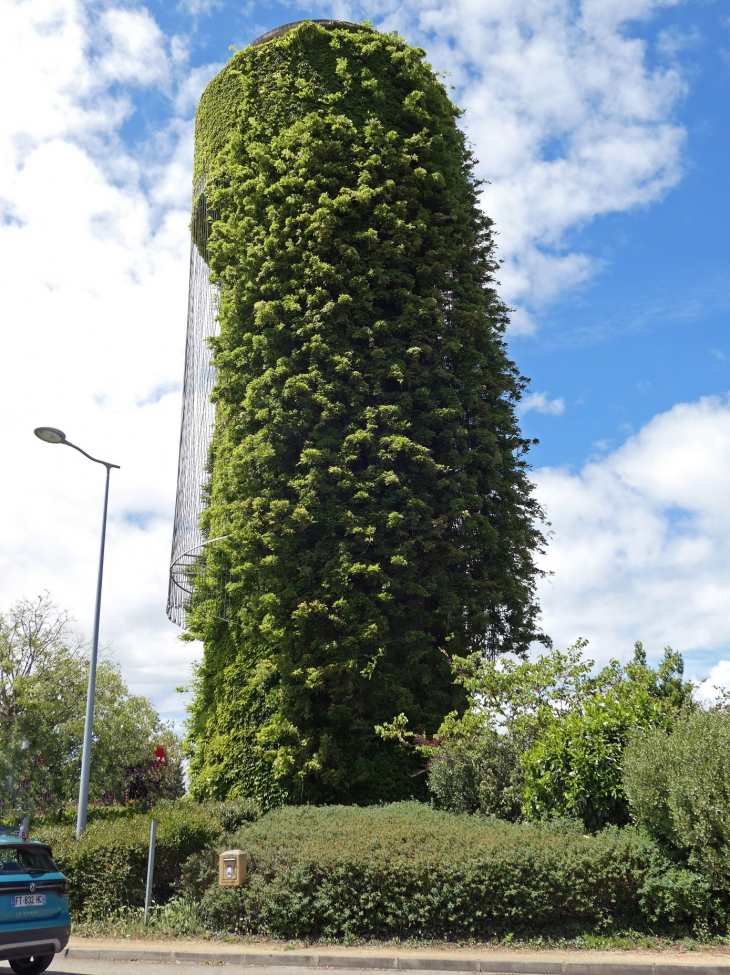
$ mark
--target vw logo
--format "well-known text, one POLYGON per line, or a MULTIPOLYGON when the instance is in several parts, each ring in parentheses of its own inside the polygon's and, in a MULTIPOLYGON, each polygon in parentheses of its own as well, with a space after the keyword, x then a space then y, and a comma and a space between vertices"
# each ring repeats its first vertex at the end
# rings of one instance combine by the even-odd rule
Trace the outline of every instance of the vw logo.
POLYGON ((36 884, 35 882, 31 882, 29 886, 29 889, 31 893, 35 891, 36 889, 36 884))

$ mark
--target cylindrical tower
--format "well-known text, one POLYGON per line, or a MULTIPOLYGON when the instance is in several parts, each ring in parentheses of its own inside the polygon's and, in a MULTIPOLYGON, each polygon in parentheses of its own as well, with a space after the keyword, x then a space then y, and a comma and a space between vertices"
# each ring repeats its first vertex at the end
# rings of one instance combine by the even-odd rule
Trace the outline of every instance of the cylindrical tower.
POLYGON ((523 653, 536 633, 535 553, 541 545, 540 516, 526 473, 526 449, 513 410, 525 383, 507 356, 502 337, 508 316, 495 291, 491 223, 479 210, 471 154, 455 121, 459 113, 418 49, 364 25, 309 21, 278 28, 237 54, 205 90, 197 110, 189 326, 170 608, 205 645, 191 716, 191 789, 197 796, 247 795, 264 802, 376 802, 421 794, 424 784, 413 756, 378 738, 374 727, 403 712, 415 729, 431 735, 446 714, 463 706, 463 692, 454 683, 447 655, 523 653))

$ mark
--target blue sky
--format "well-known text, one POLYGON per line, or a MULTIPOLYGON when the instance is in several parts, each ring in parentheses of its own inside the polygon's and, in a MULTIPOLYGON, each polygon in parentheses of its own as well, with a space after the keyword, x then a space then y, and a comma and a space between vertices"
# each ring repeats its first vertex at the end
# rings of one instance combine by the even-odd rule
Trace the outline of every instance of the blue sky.
POLYGON ((679 99, 673 116, 686 131, 681 178, 659 203, 604 216, 575 231, 569 243, 605 264, 587 284, 565 295, 540 315, 540 335, 514 340, 513 354, 536 385, 566 398, 566 412, 558 425, 540 414, 530 413, 525 426, 543 441, 533 457, 537 464, 580 464, 597 442, 613 448, 655 415, 682 401, 726 393, 730 385, 730 234, 730 197, 726 186, 727 160, 730 149, 730 30, 729 7, 719 3, 695 3, 669 8, 649 24, 634 25, 635 33, 650 45, 662 28, 687 39, 679 60, 687 85, 686 97, 679 99))
POLYGON ((6 522, 0 556, 0 605, 47 590, 90 631, 101 484, 84 459, 33 440, 34 425, 55 424, 91 453, 122 464, 113 474, 102 633, 133 688, 150 694, 166 714, 180 719, 181 702, 172 689, 185 681, 199 648, 180 642, 164 611, 175 482, 187 291, 189 205, 194 107, 202 89, 231 53, 276 25, 310 16, 369 21, 425 47, 434 69, 446 72, 488 185, 482 203, 498 224, 503 296, 515 309, 509 350, 533 386, 521 409, 524 430, 541 441, 532 454, 536 487, 554 531, 543 566, 553 574, 541 588, 545 627, 559 645, 586 636, 597 661, 626 656, 639 638, 654 659, 668 642, 684 652, 691 675, 730 684, 730 515, 726 499, 730 490, 730 259, 727 159, 729 154, 730 4, 722 0, 314 0, 312 4, 137 0, 4 0, 5 57, 0 65, 0 251, 6 276, 0 350, 0 413, 10 474, 0 480, 6 522))

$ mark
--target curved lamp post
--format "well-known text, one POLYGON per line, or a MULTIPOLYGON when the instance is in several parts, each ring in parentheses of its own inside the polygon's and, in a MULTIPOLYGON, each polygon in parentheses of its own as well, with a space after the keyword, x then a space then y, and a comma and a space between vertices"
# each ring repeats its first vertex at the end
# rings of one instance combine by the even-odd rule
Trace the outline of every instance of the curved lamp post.
POLYGON ((82 756, 81 776, 77 820, 76 838, 80 838, 86 826, 90 771, 90 759, 97 663, 100 613, 109 485, 110 470, 119 466, 93 457, 77 446, 70 442, 62 431, 51 427, 39 427, 34 430, 35 435, 45 442, 53 444, 62 444, 72 447, 94 462, 102 464, 106 469, 106 479, 95 609, 92 646, 87 697, 82 756))

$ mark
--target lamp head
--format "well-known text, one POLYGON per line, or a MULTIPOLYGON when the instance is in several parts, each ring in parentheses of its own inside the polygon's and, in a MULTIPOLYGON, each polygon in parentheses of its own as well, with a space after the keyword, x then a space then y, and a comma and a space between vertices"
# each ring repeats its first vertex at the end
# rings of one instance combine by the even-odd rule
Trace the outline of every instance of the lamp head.
POLYGON ((62 443, 66 441, 66 436, 60 429, 49 427, 39 427, 34 430, 35 435, 40 439, 46 442, 54 444, 62 443))

